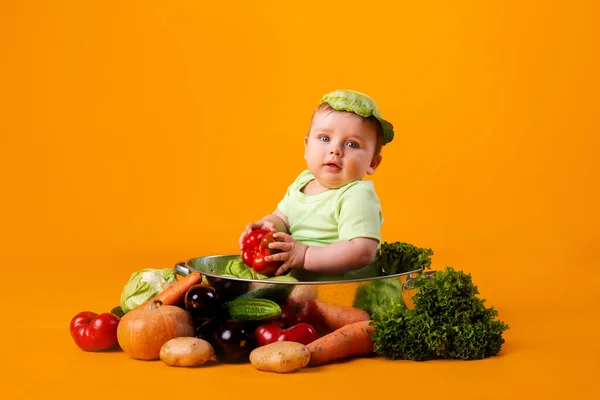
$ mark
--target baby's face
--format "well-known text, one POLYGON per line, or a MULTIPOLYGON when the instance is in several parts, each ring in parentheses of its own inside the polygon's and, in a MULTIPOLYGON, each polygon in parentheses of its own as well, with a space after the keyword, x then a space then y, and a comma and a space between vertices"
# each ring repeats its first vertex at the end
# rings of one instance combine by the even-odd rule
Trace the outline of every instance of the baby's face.
POLYGON ((377 139, 377 133, 375 127, 358 115, 348 112, 330 111, 318 112, 314 117, 309 134, 305 139, 305 157, 309 169, 315 177, 318 183, 330 189, 339 188, 351 182, 362 179, 367 174, 372 174, 382 160, 380 155, 374 155, 377 139))

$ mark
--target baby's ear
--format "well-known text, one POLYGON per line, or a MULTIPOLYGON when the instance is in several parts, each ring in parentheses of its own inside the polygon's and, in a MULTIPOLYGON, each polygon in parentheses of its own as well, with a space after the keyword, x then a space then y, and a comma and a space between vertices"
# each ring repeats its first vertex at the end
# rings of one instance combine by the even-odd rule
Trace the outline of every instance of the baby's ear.
POLYGON ((305 148, 304 159, 306 160, 307 157, 306 152, 306 148, 308 141, 308 136, 305 136, 304 141, 305 148))
POLYGON ((367 168, 367 173, 368 175, 372 175, 381 163, 382 161, 382 156, 383 155, 379 154, 375 156, 374 156, 368 169, 367 168))

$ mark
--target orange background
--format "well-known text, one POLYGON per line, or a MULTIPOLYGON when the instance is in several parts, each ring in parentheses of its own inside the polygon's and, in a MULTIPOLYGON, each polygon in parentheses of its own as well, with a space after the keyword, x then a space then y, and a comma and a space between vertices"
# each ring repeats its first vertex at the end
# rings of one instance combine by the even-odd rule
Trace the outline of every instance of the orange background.
POLYGON ((559 398, 575 395, 590 398, 600 395, 593 381, 600 369, 598 297, 599 111, 598 3, 593 1, 563 2, 523 1, 386 2, 353 0, 288 2, 264 1, 4 1, 0 2, 0 167, 2 171, 1 289, 6 313, 1 330, 5 370, 0 380, 10 398, 54 397, 123 398, 222 396, 302 398, 388 396, 394 391, 407 398, 559 398), (384 211, 383 240, 408 242, 434 249, 433 268, 450 265, 470 273, 487 301, 511 327, 500 356, 477 362, 413 362, 360 359, 286 375, 260 373, 248 365, 220 365, 192 370, 169 368, 158 362, 135 362, 122 353, 87 354, 74 346, 66 326, 80 310, 107 311, 118 303, 122 288, 131 273, 144 267, 165 268, 197 256, 237 252, 236 241, 244 225, 272 210, 293 178, 304 166, 302 142, 312 111, 322 93, 345 87, 371 94, 385 116, 395 124, 397 139, 384 149, 383 165, 373 177, 384 211))

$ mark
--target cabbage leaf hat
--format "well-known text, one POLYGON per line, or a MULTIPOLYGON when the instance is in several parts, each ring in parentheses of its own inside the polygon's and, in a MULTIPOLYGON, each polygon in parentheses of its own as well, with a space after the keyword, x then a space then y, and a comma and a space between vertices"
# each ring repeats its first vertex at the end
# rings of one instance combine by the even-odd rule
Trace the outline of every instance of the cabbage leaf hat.
POLYGON ((392 141, 394 137, 394 132, 393 125, 382 117, 380 112, 374 100, 368 95, 352 90, 336 90, 326 94, 320 99, 320 104, 326 103, 335 110, 351 112, 365 118, 373 116, 378 120, 382 128, 384 139, 384 145, 392 141))

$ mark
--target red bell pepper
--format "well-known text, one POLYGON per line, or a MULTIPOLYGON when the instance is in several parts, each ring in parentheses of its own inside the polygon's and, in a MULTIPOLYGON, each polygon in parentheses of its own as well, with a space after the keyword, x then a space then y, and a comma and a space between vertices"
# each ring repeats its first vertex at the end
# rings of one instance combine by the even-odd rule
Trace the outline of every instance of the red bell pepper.
POLYGON ((311 325, 304 323, 300 323, 286 329, 282 329, 282 324, 277 322, 273 322, 260 325, 255 329, 254 335, 257 345, 262 346, 279 341, 291 341, 301 343, 306 345, 317 339, 317 334, 315 330, 311 325))
POLYGON ((258 273, 268 276, 273 275, 283 263, 283 261, 267 262, 263 258, 279 251, 268 247, 269 243, 274 242, 273 233, 265 229, 259 229, 251 232, 245 239, 243 243, 243 248, 241 253, 241 257, 244 263, 258 273))

